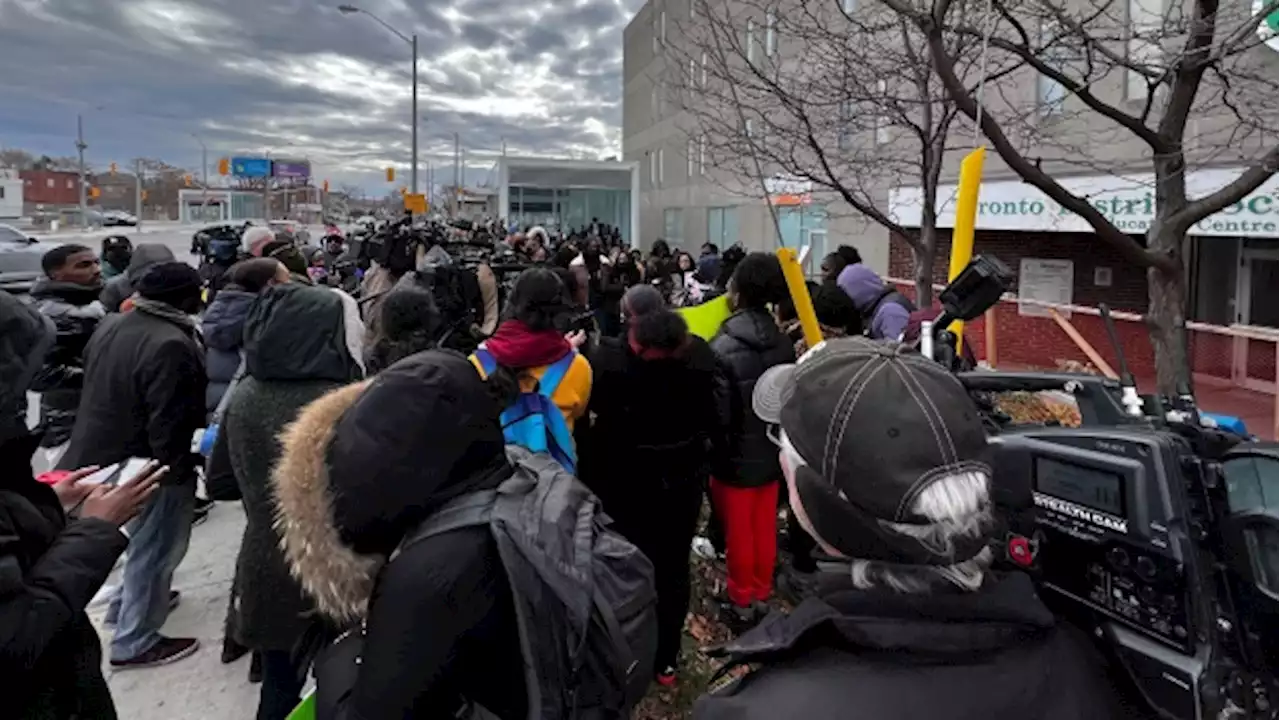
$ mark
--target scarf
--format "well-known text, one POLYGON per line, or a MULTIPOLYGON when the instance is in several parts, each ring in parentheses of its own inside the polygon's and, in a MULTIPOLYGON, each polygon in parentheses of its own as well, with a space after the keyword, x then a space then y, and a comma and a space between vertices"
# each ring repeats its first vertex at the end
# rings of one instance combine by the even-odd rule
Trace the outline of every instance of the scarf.
POLYGON ((557 330, 533 331, 521 321, 512 319, 501 323, 494 334, 484 342, 485 348, 491 353, 498 364, 513 369, 533 368, 550 364, 558 360, 572 350, 571 346, 557 330))
POLYGON ((195 318, 169 304, 135 295, 133 299, 133 310, 166 320, 186 329, 195 331, 197 327, 195 318))

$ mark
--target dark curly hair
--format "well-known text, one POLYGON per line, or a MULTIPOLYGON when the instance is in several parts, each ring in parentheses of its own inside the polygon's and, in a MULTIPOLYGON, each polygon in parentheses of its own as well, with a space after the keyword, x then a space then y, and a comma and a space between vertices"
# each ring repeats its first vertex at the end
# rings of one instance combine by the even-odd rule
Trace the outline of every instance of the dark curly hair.
POLYGON ((368 374, 378 373, 403 358, 434 347, 438 340, 441 322, 432 294, 427 290, 415 285, 402 285, 389 292, 381 301, 367 346, 365 359, 368 374))
MULTIPOLYGON (((568 273, 568 269, 534 267, 525 270, 518 276, 510 293, 504 315, 506 321, 514 320, 524 324, 530 331, 537 333, 548 332, 560 334, 559 326, 563 316, 570 311, 571 303, 565 283, 561 280, 560 273, 568 273)), ((525 369, 518 370, 499 364, 487 378, 487 384, 492 394, 504 408, 511 404, 520 392, 519 376, 525 369)))
POLYGON ((747 255, 736 267, 730 282, 731 287, 736 296, 736 306, 740 309, 764 309, 770 304, 783 302, 789 295, 780 262, 776 256, 762 252, 755 252, 747 255))

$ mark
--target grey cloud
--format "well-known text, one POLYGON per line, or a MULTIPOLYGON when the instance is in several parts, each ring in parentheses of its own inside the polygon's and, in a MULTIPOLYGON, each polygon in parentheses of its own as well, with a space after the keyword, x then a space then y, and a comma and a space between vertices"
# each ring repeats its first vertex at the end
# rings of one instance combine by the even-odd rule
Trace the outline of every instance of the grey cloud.
MULTIPOLYGON (((329 166, 334 173, 404 162, 408 155, 409 107, 406 91, 410 72, 406 47, 368 18, 342 16, 332 8, 305 0, 162 0, 166 11, 193 9, 206 18, 191 33, 167 33, 138 25, 138 10, 150 0, 121 0, 111 3, 46 0, 36 15, 10 3, 0 44, 0 67, 24 69, 0 78, 0 141, 40 152, 71 154, 76 112, 85 112, 91 164, 146 155, 189 166, 200 157, 192 133, 199 133, 213 156, 291 143, 319 167, 329 166), (283 72, 245 72, 248 67, 283 68, 328 62, 327 57, 370 67, 379 77, 350 77, 350 85, 389 88, 384 102, 357 101, 317 74, 315 81, 288 82, 283 72)), ((461 17, 456 23, 444 18, 450 3, 363 0, 401 33, 417 32, 420 39, 423 153, 440 161, 451 156, 454 132, 475 155, 497 149, 504 138, 513 151, 565 154, 572 148, 596 147, 603 156, 617 151, 588 129, 592 120, 616 127, 620 116, 620 38, 625 9, 611 0, 546 3, 538 22, 511 23, 529 4, 512 0, 458 0, 451 5, 461 17), (527 68, 545 64, 552 82, 533 89, 527 68), (513 114, 530 103, 545 104, 550 120, 534 112, 513 114)))

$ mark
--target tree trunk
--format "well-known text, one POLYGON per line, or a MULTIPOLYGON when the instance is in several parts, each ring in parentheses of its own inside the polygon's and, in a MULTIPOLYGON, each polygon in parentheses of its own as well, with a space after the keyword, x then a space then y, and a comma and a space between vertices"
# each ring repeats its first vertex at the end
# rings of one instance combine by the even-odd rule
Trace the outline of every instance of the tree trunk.
POLYGON ((1154 268, 1148 269, 1148 286, 1149 308, 1147 316, 1148 331, 1154 352, 1158 392, 1167 395, 1174 394, 1183 380, 1191 381, 1185 335, 1186 313, 1186 294, 1181 262, 1173 273, 1154 268))
POLYGON ((923 308, 931 306, 933 301, 933 292, 932 281, 935 250, 932 242, 924 241, 921 248, 913 250, 913 264, 916 293, 916 307, 923 308))

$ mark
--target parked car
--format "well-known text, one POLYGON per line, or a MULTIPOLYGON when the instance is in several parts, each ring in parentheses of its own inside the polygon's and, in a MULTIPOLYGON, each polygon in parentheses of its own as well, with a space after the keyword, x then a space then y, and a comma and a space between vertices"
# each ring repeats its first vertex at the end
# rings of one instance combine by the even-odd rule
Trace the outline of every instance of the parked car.
POLYGON ((115 210, 103 213, 102 220, 102 225, 107 227, 114 226, 137 226, 138 222, 137 218, 128 212, 115 210))
MULTIPOLYGON (((37 240, 23 236, 21 242, 13 241, 0 242, 0 291, 8 292, 12 294, 28 294, 36 281, 43 277, 42 258, 48 248, 40 244, 37 240)), ((4 230, 13 230, 7 226, 0 226, 0 238, 5 238, 4 230)))
POLYGON ((311 240, 309 231, 299 222, 288 220, 273 220, 268 223, 268 227, 273 231, 278 239, 288 239, 293 241, 296 245, 301 246, 309 245, 311 240))
POLYGON ((0 224, 0 244, 18 243, 24 245, 29 244, 35 240, 29 237, 28 234, 10 225, 4 224, 0 224))

